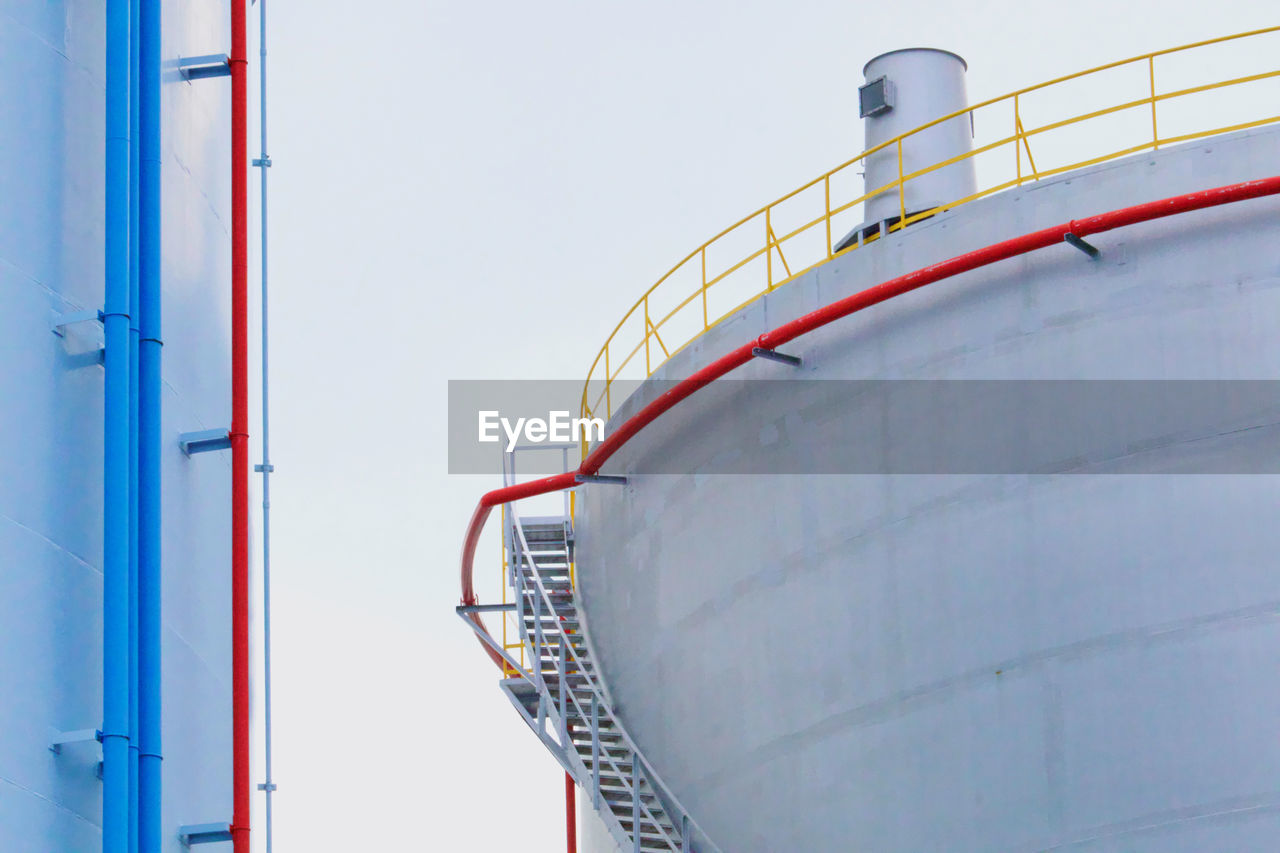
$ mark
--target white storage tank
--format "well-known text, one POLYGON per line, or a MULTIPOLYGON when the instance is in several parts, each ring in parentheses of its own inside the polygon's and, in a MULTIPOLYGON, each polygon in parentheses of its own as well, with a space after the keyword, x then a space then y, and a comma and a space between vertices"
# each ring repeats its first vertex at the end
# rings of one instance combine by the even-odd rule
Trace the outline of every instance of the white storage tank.
MULTIPOLYGON (((1161 460, 1122 446, 1108 465, 1058 468, 1061 473, 900 473, 716 474, 726 459, 766 459, 782 450, 814 472, 856 440, 911 449, 912 435, 848 432, 866 401, 837 381, 796 408, 785 381, 752 386, 724 379, 685 400, 624 446, 603 470, 628 484, 587 487, 578 502, 577 593, 601 676, 637 744, 689 812, 723 852, 1072 850, 1176 853, 1271 849, 1280 835, 1279 742, 1280 592, 1277 477, 1242 472, 1277 470, 1275 433, 1224 427, 1211 442, 1168 443, 1156 428, 1133 447, 1159 449, 1161 460), (1180 474, 1206 453, 1217 454, 1210 473, 1180 474)), ((803 369, 756 359, 735 372, 733 379, 867 380, 1271 379, 1280 360, 1279 200, 1267 198, 1151 222, 1100 236, 1096 261, 1066 244, 978 270, 865 310, 790 343, 803 369)), ((983 199, 928 219, 834 260, 763 297, 673 356, 612 418, 617 425, 665 388, 750 338, 843 295, 980 246, 1092 213, 1274 174, 1280 131, 1259 129, 1131 157, 983 199)), ((954 413, 940 400, 921 409, 922 423, 946 424, 954 413)), ((912 203, 937 204, 948 191, 912 203)))
MULTIPOLYGON (((103 728, 104 367, 98 362, 104 327, 86 316, 104 306, 104 4, 87 0, 36 3, 0 0, 0 314, 0 713, 0 849, 8 853, 90 853, 103 849, 101 751, 91 734, 103 728), (88 731, 90 739, 49 748, 60 733, 88 731), (57 317, 76 318, 55 332, 57 317)), ((229 307, 230 97, 225 80, 185 81, 176 70, 179 58, 227 51, 226 3, 163 4, 161 103, 163 346, 161 497, 163 533, 162 667, 162 851, 180 853, 179 826, 230 820, 232 804, 230 558, 230 472, 225 453, 187 458, 179 448, 179 434, 228 426, 230 402, 229 307)))

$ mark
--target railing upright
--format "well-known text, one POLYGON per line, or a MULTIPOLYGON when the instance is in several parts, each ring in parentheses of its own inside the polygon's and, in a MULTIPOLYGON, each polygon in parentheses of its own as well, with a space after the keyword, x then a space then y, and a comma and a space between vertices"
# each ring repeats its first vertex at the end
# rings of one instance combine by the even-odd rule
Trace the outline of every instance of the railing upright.
POLYGON ((701 260, 701 296, 703 320, 703 327, 704 333, 709 326, 707 299, 706 249, 705 243, 701 248, 700 252, 701 260))
POLYGON ((1158 150, 1159 146, 1159 142, 1157 122, 1157 104, 1154 67, 1154 54, 1148 57, 1151 105, 1153 140, 1153 149, 1158 150))
POLYGON ((898 137, 896 147, 898 174, 898 183, 897 181, 900 209, 900 217, 898 225, 901 228, 906 218, 905 201, 905 191, 904 170, 902 138, 898 137))
POLYGON ((633 752, 631 788, 632 792, 632 832, 634 843, 634 853, 641 853, 642 836, 640 818, 640 810, 641 804, 639 783, 640 777, 640 765, 639 756, 633 752))
POLYGON ((824 178, 824 215, 826 238, 826 250, 827 258, 831 259, 833 254, 831 200, 830 199, 830 172, 824 178))
POLYGON ((599 702, 596 694, 593 690, 591 701, 591 733, 592 775, 593 779, 592 786, 593 806, 598 812, 601 805, 600 774, 600 748, 599 725, 599 702))
POLYGON ((651 323, 649 313, 649 302, 647 293, 643 301, 644 333, 644 338, 643 338, 645 354, 646 375, 651 374, 650 348, 649 340, 651 323))
POLYGON ((773 250, 771 220, 771 207, 766 207, 764 212, 765 216, 765 252, 767 260, 766 266, 767 278, 767 285, 766 290, 771 290, 773 286, 772 263, 773 250))
POLYGON ((559 735, 560 742, 566 750, 571 748, 568 735, 568 728, 567 699, 569 689, 568 685, 566 661, 567 657, 565 636, 563 626, 561 630, 559 655, 557 663, 560 693, 559 698, 559 710, 560 724, 559 735))
POLYGON ((1019 96, 1015 94, 1012 101, 1013 105, 1013 135, 1015 155, 1016 173, 1016 186, 1021 186, 1022 182, 1021 153, 1021 126, 1019 110, 1019 96))

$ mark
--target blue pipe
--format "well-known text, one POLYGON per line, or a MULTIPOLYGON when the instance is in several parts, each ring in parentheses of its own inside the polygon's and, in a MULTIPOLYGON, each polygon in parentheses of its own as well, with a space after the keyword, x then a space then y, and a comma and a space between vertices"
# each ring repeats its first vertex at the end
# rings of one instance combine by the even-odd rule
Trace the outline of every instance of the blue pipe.
POLYGON ((270 166, 267 144, 267 35, 266 0, 259 0, 260 82, 260 156, 255 162, 260 172, 261 213, 260 217, 261 303, 261 324, 262 512, 263 629, 264 760, 265 780, 261 787, 265 793, 265 852, 273 853, 273 794, 275 790, 272 767, 272 668, 270 526, 270 476, 273 470, 269 454, 269 383, 268 216, 268 170, 270 166))
POLYGON ((129 466, 130 454, 129 431, 130 374, 129 341, 129 123, 130 66, 129 0, 107 0, 106 7, 104 270, 105 274, 103 323, 105 333, 103 611, 103 853, 127 853, 129 814, 129 466))
POLYGON ((129 354, 130 378, 129 413, 129 702, 129 809, 128 850, 137 851, 139 774, 138 707, 138 661, 139 480, 138 458, 139 400, 139 148, 139 0, 130 0, 129 203, 129 294, 130 316, 129 354))
POLYGON ((161 0, 140 0, 140 27, 140 323, 139 470, 140 474, 139 529, 139 719, 140 756, 139 777, 139 850, 143 853, 159 853, 162 842, 161 819, 161 478, 161 373, 162 347, 161 324, 161 135, 160 114, 161 68, 161 0))

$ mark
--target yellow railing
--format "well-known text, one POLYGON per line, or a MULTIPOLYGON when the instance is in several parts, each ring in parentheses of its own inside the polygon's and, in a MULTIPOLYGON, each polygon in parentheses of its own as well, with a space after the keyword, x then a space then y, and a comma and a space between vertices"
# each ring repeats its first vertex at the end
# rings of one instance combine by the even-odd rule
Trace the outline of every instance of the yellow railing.
POLYGON ((1259 44, 1257 40, 1280 33, 1276 26, 1144 54, 1030 86, 941 117, 865 151, 726 228, 686 256, 642 295, 609 335, 587 374, 582 397, 582 415, 612 417, 616 380, 646 378, 668 358, 726 317, 820 264, 880 237, 880 233, 836 251, 834 240, 862 224, 861 205, 873 196, 896 191, 901 215, 887 230, 892 232, 940 212, 1024 183, 1166 145, 1280 121, 1280 114, 1257 116, 1280 105, 1279 43, 1259 44), (916 134, 967 113, 972 117, 975 139, 972 151, 907 172, 902 144, 916 134), (973 160, 980 190, 928 210, 907 213, 904 187, 915 179, 963 160, 973 160), (858 168, 872 154, 893 147, 898 164, 896 180, 863 193, 858 168), (1204 83, 1208 70, 1234 67, 1240 72, 1204 83), (1088 103, 1089 108, 1062 118, 1063 102, 1073 109, 1088 103), (1240 68, 1241 64, 1261 61, 1266 69, 1240 68), (1116 101, 1116 92, 1127 90, 1128 96, 1116 101), (1241 39, 1254 39, 1241 51, 1241 39), (1165 88, 1157 86, 1157 68, 1165 88))
MULTIPOLYGON (((520 628, 510 613, 503 611, 502 616, 502 634, 501 641, 503 649, 519 662, 522 671, 526 673, 530 671, 526 660, 525 647, 521 637, 520 628)), ((505 503, 501 508, 502 535, 500 536, 501 560, 500 587, 502 591, 502 605, 513 603, 509 596, 514 594, 507 582, 508 553, 506 536, 507 524, 507 511, 505 503)), ((511 665, 504 661, 502 665, 504 679, 520 676, 523 672, 513 669, 511 665)))

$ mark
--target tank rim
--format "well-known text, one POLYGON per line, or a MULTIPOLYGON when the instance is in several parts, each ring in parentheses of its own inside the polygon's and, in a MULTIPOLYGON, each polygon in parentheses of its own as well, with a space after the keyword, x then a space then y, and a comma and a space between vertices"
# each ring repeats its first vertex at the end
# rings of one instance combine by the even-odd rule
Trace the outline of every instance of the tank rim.
POLYGON ((883 58, 894 54, 907 52, 922 51, 945 54, 955 58, 960 62, 963 68, 967 71, 968 67, 967 62, 964 58, 955 52, 939 48, 916 46, 896 49, 879 54, 869 60, 864 65, 862 71, 865 77, 867 69, 873 63, 883 58))

